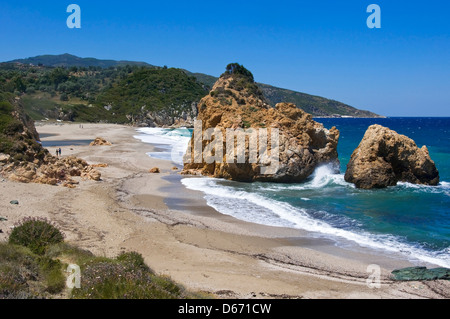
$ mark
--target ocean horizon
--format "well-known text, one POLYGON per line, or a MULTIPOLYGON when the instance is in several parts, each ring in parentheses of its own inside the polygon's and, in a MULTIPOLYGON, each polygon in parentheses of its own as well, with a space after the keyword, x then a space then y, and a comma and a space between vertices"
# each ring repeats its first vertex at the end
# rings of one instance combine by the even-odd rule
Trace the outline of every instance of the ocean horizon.
MULTIPOLYGON (((338 149, 340 164, 340 173, 336 174, 330 166, 320 166, 305 182, 292 184, 268 183, 243 183, 206 177, 184 178, 180 181, 187 188, 202 192, 208 204, 219 212, 246 221, 270 226, 294 228, 307 231, 314 237, 322 237, 333 240, 338 246, 358 249, 371 248, 390 254, 395 254, 418 264, 425 263, 450 268, 450 161, 450 117, 388 117, 386 118, 314 118, 318 122, 323 123, 326 128, 337 127, 341 133, 338 149), (408 183, 400 183, 396 186, 375 190, 360 190, 344 180, 346 166, 354 149, 358 146, 368 127, 373 124, 379 124, 387 127, 413 139, 419 147, 426 145, 440 173, 440 184, 436 186, 415 185, 408 183)), ((177 165, 182 166, 182 157, 191 136, 191 130, 186 129, 140 128, 136 137, 142 141, 157 146, 157 150, 148 156, 172 161, 177 165)))

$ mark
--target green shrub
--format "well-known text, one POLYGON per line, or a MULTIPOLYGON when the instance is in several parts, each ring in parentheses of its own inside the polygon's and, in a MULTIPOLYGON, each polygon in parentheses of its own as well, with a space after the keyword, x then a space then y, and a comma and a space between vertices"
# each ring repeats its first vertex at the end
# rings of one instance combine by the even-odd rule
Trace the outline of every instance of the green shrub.
POLYGON ((13 107, 12 106, 9 102, 5 101, 1 101, 0 104, 0 113, 6 113, 4 114, 11 113, 13 111, 13 107))
POLYGON ((95 257, 93 253, 87 250, 79 248, 75 246, 66 243, 64 242, 59 243, 48 246, 47 250, 45 255, 50 258, 59 258, 70 259, 72 263, 78 264, 82 264, 87 262, 91 260, 95 257))
POLYGON ((15 122, 15 120, 13 116, 12 115, 13 109, 12 105, 8 102, 4 101, 0 101, 0 133, 5 133, 4 131, 8 128, 10 124, 15 122))
POLYGON ((34 298, 37 294, 30 290, 29 282, 38 280, 40 273, 39 266, 35 259, 33 254, 27 248, 19 246, 11 245, 4 243, 0 243, 0 299, 34 298))
POLYGON ((26 89, 26 93, 31 94, 37 93, 36 92, 36 91, 35 87, 31 86, 26 89))
POLYGON ((63 272, 63 264, 58 260, 54 260, 46 256, 39 256, 33 253, 26 247, 4 243, 0 243, 0 299, 14 299, 45 298, 52 297, 48 294, 54 294, 62 292, 65 287, 65 282, 66 278, 63 272))
POLYGON ((145 263, 144 259, 141 254, 140 254, 136 252, 126 252, 128 253, 123 253, 119 255, 116 259, 123 264, 128 264, 132 267, 143 270, 149 272, 154 273, 145 263))
POLYGON ((45 279, 46 287, 46 291, 52 294, 59 293, 65 288, 65 277, 62 271, 63 267, 62 263, 58 259, 55 260, 48 257, 41 257, 39 260, 39 264, 42 272, 45 279))
POLYGON ((100 258, 96 257, 82 266, 82 282, 81 289, 72 289, 72 298, 79 299, 160 299, 191 298, 195 295, 186 292, 184 288, 167 277, 155 275, 153 271, 145 264, 143 257, 139 253, 133 252, 121 253, 116 259, 100 258))
POLYGON ((67 94, 66 93, 62 93, 60 96, 60 100, 63 101, 69 101, 69 98, 67 94))
POLYGON ((80 289, 74 289, 71 296, 76 299, 153 299, 162 298, 164 299, 173 298, 170 293, 162 289, 153 283, 151 274, 139 269, 130 269, 129 265, 123 264, 113 260, 109 261, 95 262, 89 264, 82 272, 82 284, 80 289))
POLYGON ((3 133, 7 135, 12 136, 18 133, 22 133, 23 131, 23 124, 16 120, 17 119, 13 119, 6 125, 5 126, 3 130, 3 133))
POLYGON ((254 81, 254 77, 252 73, 247 69, 243 66, 237 63, 232 63, 228 65, 227 65, 225 74, 231 75, 234 74, 242 76, 247 79, 253 82, 254 81))
POLYGON ((17 298, 28 288, 26 279, 20 271, 19 269, 12 267, 8 265, 0 265, 0 299, 13 298, 17 298))
POLYGON ((10 153, 13 146, 13 144, 11 141, 0 134, 0 153, 4 153, 8 154, 10 153))
POLYGON ((45 219, 35 218, 26 218, 17 226, 13 230, 9 238, 9 243, 28 247, 33 252, 39 255, 43 255, 50 244, 54 244, 62 242, 64 238, 63 234, 58 229, 45 219))
POLYGON ((25 160, 25 158, 26 158, 24 154, 18 153, 13 156, 13 160, 16 161, 20 162, 25 160))

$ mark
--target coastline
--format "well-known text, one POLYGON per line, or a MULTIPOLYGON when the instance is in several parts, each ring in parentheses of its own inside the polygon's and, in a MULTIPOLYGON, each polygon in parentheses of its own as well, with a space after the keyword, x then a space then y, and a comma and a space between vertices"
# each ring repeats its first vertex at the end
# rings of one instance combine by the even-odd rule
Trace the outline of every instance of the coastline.
MULTIPOLYGON (((244 222, 217 212, 205 203, 202 193, 186 189, 179 181, 181 177, 172 169, 174 164, 168 161, 151 158, 145 154, 154 151, 155 147, 135 139, 136 128, 109 124, 85 124, 82 130, 78 124, 46 125, 35 125, 40 134, 48 134, 44 141, 92 140, 100 136, 112 142, 112 146, 91 147, 86 145, 67 146, 63 147, 63 156, 74 155, 84 159, 90 164, 107 163, 108 167, 99 169, 102 174, 102 182, 84 181, 75 189, 34 184, 19 184, 7 181, 1 181, 1 211, 9 220, 0 224, 5 234, 0 234, 0 240, 5 240, 10 227, 23 217, 32 216, 47 217, 59 225, 66 235, 67 241, 97 254, 112 257, 123 251, 137 251, 143 255, 148 265, 158 273, 167 275, 189 289, 209 292, 223 298, 448 298, 450 289, 449 281, 423 282, 392 282, 387 277, 392 269, 411 266, 408 261, 391 259, 380 254, 346 251, 333 245, 332 241, 324 239, 312 239, 303 232, 298 230, 265 226, 244 222), (382 268, 382 285, 378 290, 366 287, 367 267, 371 264, 380 264, 382 268), (147 170, 158 166, 162 174, 150 174, 147 170), (9 204, 9 200, 19 200, 20 205, 16 207, 9 204)), ((48 147, 50 153, 54 155, 55 147, 48 147)))

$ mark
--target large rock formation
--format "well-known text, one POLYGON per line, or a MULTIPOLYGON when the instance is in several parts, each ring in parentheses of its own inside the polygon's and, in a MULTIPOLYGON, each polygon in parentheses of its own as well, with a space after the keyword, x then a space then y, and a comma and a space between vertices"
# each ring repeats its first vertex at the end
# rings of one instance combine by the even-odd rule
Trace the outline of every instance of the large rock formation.
POLYGON ((39 137, 32 120, 24 113, 23 108, 19 99, 11 99, 8 101, 0 101, 0 175, 11 180, 24 183, 37 183, 55 185, 60 184, 69 187, 79 183, 71 178, 77 176, 84 179, 88 179, 97 181, 101 179, 101 174, 91 166, 87 164, 84 160, 74 157, 57 158, 49 154, 49 152, 38 143, 39 137))
MULTIPOLYGON (((243 67, 237 64, 230 64, 225 72, 215 84, 210 93, 199 102, 198 107, 199 114, 197 120, 201 122, 201 135, 197 134, 195 129, 187 154, 184 159, 184 169, 182 173, 208 176, 248 182, 256 181, 297 182, 302 181, 312 174, 315 168, 320 164, 333 163, 338 171, 339 164, 337 150, 339 131, 334 127, 329 130, 313 120, 311 115, 304 112, 293 104, 279 103, 274 109, 267 103, 261 91, 256 84, 251 73, 243 67), (243 131, 247 133, 251 130, 259 134, 267 134, 267 144, 258 134, 258 148, 263 144, 268 148, 259 148, 257 155, 249 150, 251 143, 249 137, 245 141, 245 162, 237 161, 238 156, 231 160, 226 156, 227 144, 227 129, 236 132, 243 131), (199 158, 195 151, 199 137, 203 157, 199 158), (204 159, 209 152, 215 160, 204 159), (215 133, 209 137, 212 129, 216 129, 215 133), (222 148, 222 157, 217 148, 222 148), (258 161, 250 160, 252 155, 258 161), (216 147, 211 149, 212 141, 216 147), (276 128, 279 134, 276 140, 276 128), (278 165, 273 165, 275 158, 278 165)), ((236 146, 233 139, 232 149, 238 154, 236 138, 236 146)))
POLYGON ((434 162, 431 159, 427 147, 418 148, 413 140, 392 130, 379 125, 372 125, 367 130, 360 144, 353 153, 347 167, 345 178, 347 182, 354 183, 357 188, 369 189, 376 188, 382 188, 396 185, 398 181, 408 182, 416 184, 437 185, 439 182, 439 174, 434 162))

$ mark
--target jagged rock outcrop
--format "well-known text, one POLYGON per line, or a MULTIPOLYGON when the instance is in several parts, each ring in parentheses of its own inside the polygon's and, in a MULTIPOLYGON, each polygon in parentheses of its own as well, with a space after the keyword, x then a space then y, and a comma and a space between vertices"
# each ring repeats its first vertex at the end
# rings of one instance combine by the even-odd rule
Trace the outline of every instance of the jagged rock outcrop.
POLYGON ((34 122, 24 111, 23 105, 22 104, 20 98, 16 97, 14 100, 13 104, 15 104, 15 107, 12 112, 12 115, 18 122, 23 124, 22 128, 23 130, 21 134, 23 135, 27 135, 32 138, 36 141, 40 141, 40 138, 38 133, 35 127, 34 122))
POLYGON ((399 181, 417 184, 436 185, 439 183, 439 173, 434 163, 430 157, 427 147, 418 148, 415 142, 411 139, 394 131, 380 125, 372 125, 367 130, 361 142, 357 148, 353 153, 347 167, 345 178, 347 182, 354 183, 357 188, 369 189, 376 188, 383 188, 396 185, 399 181))
MULTIPOLYGON (((339 164, 337 150, 337 145, 340 132, 334 127, 329 130, 313 120, 311 115, 298 108, 293 104, 285 103, 279 103, 274 109, 267 103, 261 91, 254 81, 252 74, 243 67, 237 64, 230 64, 225 72, 215 84, 211 92, 199 102, 198 108, 199 112, 197 120, 201 121, 203 141, 201 147, 203 154, 210 150, 212 141, 217 142, 217 147, 210 153, 215 157, 214 161, 199 160, 195 152, 187 152, 184 161, 185 165, 182 174, 203 175, 239 181, 251 182, 256 181, 297 182, 302 181, 311 175, 316 167, 322 164, 333 163, 338 171, 339 164), (230 160, 226 156, 226 137, 227 129, 242 130, 251 129, 258 134, 266 128, 268 144, 266 149, 258 149, 257 162, 249 160, 251 155, 249 149, 250 141, 246 138, 245 145, 245 163, 230 160), (220 139, 216 134, 210 142, 206 137, 207 132, 215 128, 221 131, 223 139, 223 157, 219 157, 220 139), (272 166, 272 156, 275 152, 279 156, 277 166, 272 166), (276 128, 279 133, 278 144, 271 139, 276 128), (269 167, 277 169, 263 171, 269 167)), ((194 150, 196 146, 196 129, 191 140, 190 150, 194 150)), ((264 139, 259 139, 258 148, 264 139)), ((235 155, 238 147, 234 146, 235 155)))
POLYGON ((90 143, 90 146, 111 146, 112 144, 112 143, 108 141, 103 138, 99 137, 97 137, 94 141, 90 143))
POLYGON ((101 179, 101 174, 83 160, 75 157, 58 158, 53 156, 39 143, 39 136, 35 128, 33 121, 26 116, 19 99, 8 101, 3 101, 0 110, 0 115, 8 120, 0 132, 0 175, 10 180, 25 183, 37 183, 53 185, 61 184, 67 187, 74 187, 78 182, 72 179, 72 177, 78 176, 84 179, 88 179, 97 181, 101 179))
POLYGON ((83 160, 75 157, 57 158, 49 155, 41 162, 27 162, 25 161, 17 163, 13 162, 3 167, 1 174, 10 180, 23 183, 34 183, 54 185, 60 183, 70 185, 78 184, 71 177, 81 177, 84 179, 98 181, 101 179, 101 174, 86 162, 83 160))

